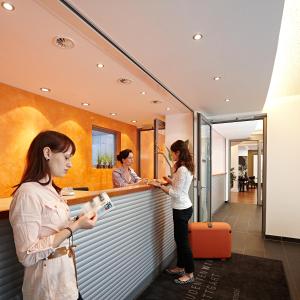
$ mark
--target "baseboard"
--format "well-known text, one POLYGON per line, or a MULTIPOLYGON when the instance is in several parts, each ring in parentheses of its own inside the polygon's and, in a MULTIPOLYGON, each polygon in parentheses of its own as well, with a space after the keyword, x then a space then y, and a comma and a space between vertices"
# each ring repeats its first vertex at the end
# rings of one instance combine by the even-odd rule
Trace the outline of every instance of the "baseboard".
POLYGON ((290 242, 296 243, 300 243, 300 239, 296 238, 292 238, 280 236, 266 235, 265 234, 265 239, 276 240, 290 242))

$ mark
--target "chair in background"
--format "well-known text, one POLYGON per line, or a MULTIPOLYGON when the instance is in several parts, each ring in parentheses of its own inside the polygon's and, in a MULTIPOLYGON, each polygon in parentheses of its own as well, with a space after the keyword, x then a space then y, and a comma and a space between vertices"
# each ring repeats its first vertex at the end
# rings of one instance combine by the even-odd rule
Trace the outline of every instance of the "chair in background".
POLYGON ((256 188, 256 184, 257 185, 255 181, 255 176, 249 176, 249 188, 256 188))
POLYGON ((249 187, 249 180, 247 176, 239 176, 238 179, 238 186, 239 192, 244 192, 246 188, 246 191, 248 191, 249 187))

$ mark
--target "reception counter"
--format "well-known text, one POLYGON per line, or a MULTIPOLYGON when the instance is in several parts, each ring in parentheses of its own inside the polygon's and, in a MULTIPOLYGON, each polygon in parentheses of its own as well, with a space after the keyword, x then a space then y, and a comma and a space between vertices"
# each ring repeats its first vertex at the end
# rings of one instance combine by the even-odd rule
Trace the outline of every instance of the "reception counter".
MULTIPOLYGON (((163 268, 174 258, 175 244, 173 238, 173 225, 170 198, 160 190, 146 185, 137 185, 124 188, 106 190, 114 204, 114 209, 109 213, 98 219, 96 227, 91 230, 82 230, 74 233, 74 243, 78 246, 76 250, 79 288, 84 300, 93 299, 135 299, 163 268)), ((0 299, 21 299, 21 291, 23 272, 23 267, 17 261, 11 228, 8 219, 8 211, 11 198, 0 198, 0 299)), ((78 214, 82 204, 97 195, 100 191, 76 191, 74 196, 65 197, 68 201, 73 216, 78 214)))

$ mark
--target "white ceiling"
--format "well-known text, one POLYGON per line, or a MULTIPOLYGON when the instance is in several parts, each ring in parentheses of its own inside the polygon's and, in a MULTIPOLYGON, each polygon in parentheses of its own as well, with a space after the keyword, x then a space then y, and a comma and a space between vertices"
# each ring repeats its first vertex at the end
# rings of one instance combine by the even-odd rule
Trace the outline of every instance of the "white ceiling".
POLYGON ((211 0, 207 1, 191 0, 155 0, 149 1, 133 0, 119 1, 113 0, 107 1, 91 0, 87 1, 77 0, 66 0, 71 4, 82 14, 124 49, 189 105, 195 110, 204 112, 206 116, 246 112, 261 111, 265 102, 271 78, 274 60, 276 52, 284 0, 211 0), (205 37, 198 41, 193 41, 192 36, 199 31, 205 37), (222 80, 216 81, 212 80, 214 76, 221 76, 222 80), (229 103, 224 102, 225 98, 232 99, 229 103))
POLYGON ((1 38, 0 57, 1 70, 0 75, 1 82, 81 108, 109 117, 109 112, 118 112, 117 116, 113 118, 130 123, 131 120, 137 120, 137 127, 153 122, 154 117, 159 117, 169 113, 180 113, 190 111, 182 105, 126 58, 95 33, 57 1, 50 0, 36 1, 29 0, 25 1, 19 0, 13 0, 16 10, 9 13, 0 7, 0 34, 1 38), (70 38, 75 42, 75 47, 71 49, 60 49, 53 45, 53 38, 60 35, 70 38), (124 77, 132 80, 131 85, 120 85, 117 80, 124 77), (42 93, 40 87, 52 88, 50 93, 42 93), (103 63, 106 67, 97 70, 96 63, 103 63), (81 102, 88 102, 92 106, 82 107, 81 102), (153 100, 163 101, 159 104, 151 104, 153 100), (141 95, 140 91, 146 91, 147 95, 141 95), (166 111, 167 106, 171 108, 170 112, 166 111))
MULTIPOLYGON (((261 111, 265 101, 270 81, 277 44, 284 0, 211 0, 207 1, 191 0, 155 0, 151 1, 131 0, 121 1, 75 0, 68 2, 73 5, 98 28, 102 31, 194 110, 202 111, 207 116, 212 115, 261 111), (203 33, 204 39, 195 42, 192 37, 195 32, 203 33), (222 76, 220 81, 211 80, 215 76, 222 76), (225 97, 232 100, 228 103, 224 102, 225 97)), ((154 81, 71 12, 60 1, 48 0, 12 0, 16 8, 12 13, 0 8, 0 34, 1 38, 0 57, 0 81, 41 95, 39 88, 46 85, 52 90, 47 97, 81 108, 80 102, 88 102, 92 105, 86 109, 109 117, 109 112, 118 112, 116 119, 127 122, 133 119, 138 119, 137 127, 152 122, 153 117, 189 111, 154 81), (53 47, 52 38, 60 34, 73 39, 76 47, 68 51, 53 47), (119 77, 126 77, 133 81, 132 85, 122 86, 116 82, 119 77), (96 70, 95 63, 102 63, 106 66, 101 70, 96 70), (161 104, 153 105, 152 100, 161 100, 161 104), (140 91, 148 91, 144 97, 140 91), (170 112, 166 112, 166 107, 171 107, 170 112)))
POLYGON ((215 124, 211 127, 224 137, 231 140, 232 139, 247 139, 251 138, 252 135, 258 134, 262 134, 263 121, 261 120, 257 120, 253 121, 248 121, 229 123, 215 124))

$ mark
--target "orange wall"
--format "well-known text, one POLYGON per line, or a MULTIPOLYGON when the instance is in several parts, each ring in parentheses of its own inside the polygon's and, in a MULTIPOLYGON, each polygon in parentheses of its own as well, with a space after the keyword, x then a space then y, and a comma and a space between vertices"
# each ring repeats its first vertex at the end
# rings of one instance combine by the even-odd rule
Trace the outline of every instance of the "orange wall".
POLYGON ((149 130, 147 131, 141 131, 141 150, 140 148, 141 154, 141 164, 140 162, 141 170, 141 177, 144 178, 153 178, 154 176, 154 130, 149 130))
MULTIPOLYGON (((140 156, 141 160, 141 177, 151 179, 154 177, 154 130, 148 130, 146 131, 141 131, 141 152, 140 156)), ((158 155, 158 178, 160 179, 164 176, 169 174, 167 167, 166 161, 162 155, 158 155)), ((165 135, 158 132, 158 144, 162 150, 160 151, 165 151, 165 135)))
MULTIPOLYGON (((87 186, 92 190, 104 189, 112 187, 111 175, 112 169, 97 169, 92 166, 92 155, 91 151, 92 137, 92 127, 93 125, 121 132, 121 149, 128 148, 132 149, 136 157, 138 157, 137 149, 137 127, 124 123, 80 109, 22 90, 0 83, 0 192, 0 197, 6 197, 10 195, 13 190, 12 186, 18 183, 24 170, 25 157, 30 144, 34 137, 42 130, 55 130, 63 133, 67 135, 74 141, 77 148, 75 155, 72 160, 73 166, 64 178, 55 179, 56 184, 62 187, 69 186, 75 187, 82 186, 87 186)), ((136 164, 132 168, 137 169, 136 164)))

